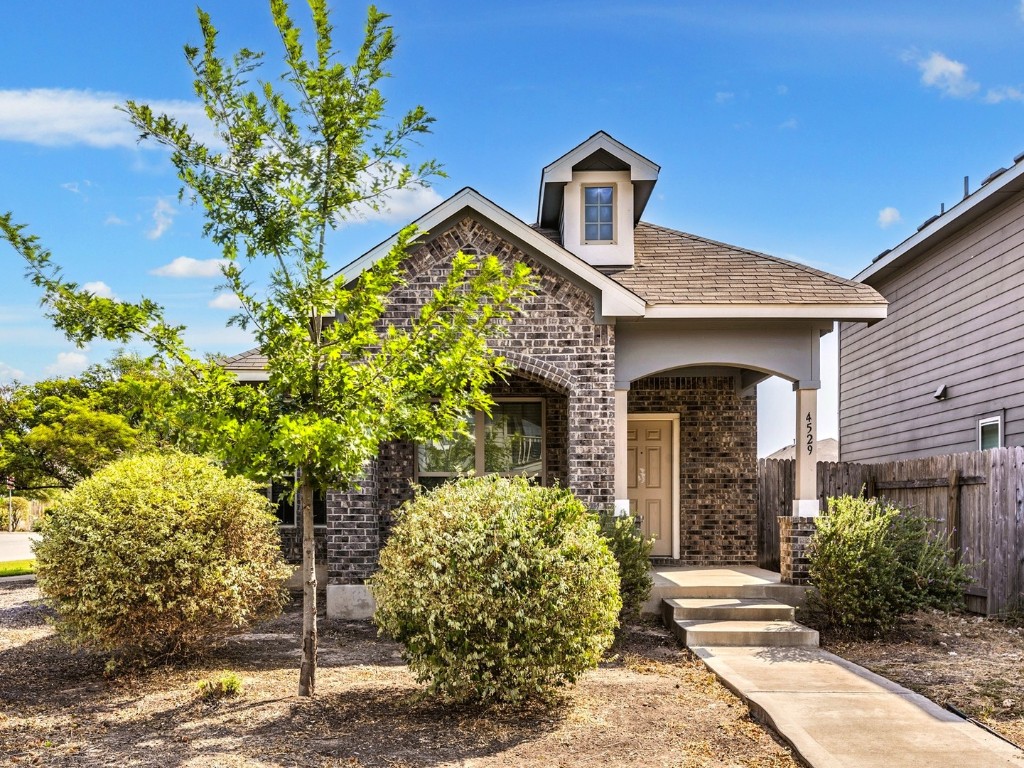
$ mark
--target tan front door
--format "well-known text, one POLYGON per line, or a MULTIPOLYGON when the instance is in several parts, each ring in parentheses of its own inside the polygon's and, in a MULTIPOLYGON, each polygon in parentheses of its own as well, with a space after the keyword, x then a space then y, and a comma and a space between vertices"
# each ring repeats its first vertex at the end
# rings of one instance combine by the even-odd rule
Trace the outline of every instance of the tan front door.
POLYGON ((644 535, 654 539, 651 556, 672 557, 672 489, 672 422, 665 421, 629 419, 627 430, 627 450, 628 496, 631 511, 640 517, 644 535))

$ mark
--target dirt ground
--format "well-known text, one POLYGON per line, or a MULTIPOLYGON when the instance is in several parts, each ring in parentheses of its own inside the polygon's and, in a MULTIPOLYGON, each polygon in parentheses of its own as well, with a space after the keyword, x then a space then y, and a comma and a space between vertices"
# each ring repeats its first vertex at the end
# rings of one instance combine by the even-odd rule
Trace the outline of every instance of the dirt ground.
POLYGON ((870 641, 853 641, 822 633, 822 645, 831 651, 925 696, 942 706, 950 705, 996 731, 1005 738, 1024 748, 1024 630, 1020 621, 1002 621, 969 614, 947 614, 936 611, 923 611, 913 616, 902 629, 890 636, 870 641))
POLYGON ((200 662, 107 680, 103 676, 103 659, 69 652, 56 641, 33 583, 0 583, 0 765, 215 767, 254 766, 472 766, 477 768, 515 766, 736 766, 774 768, 797 766, 787 750, 748 717, 747 710, 661 628, 651 623, 628 627, 617 654, 563 695, 555 707, 490 711, 444 706, 424 696, 400 658, 398 645, 377 638, 370 623, 321 621, 318 694, 314 700, 296 698, 300 617, 294 603, 281 618, 262 624, 200 662), (230 671, 239 674, 245 687, 238 697, 210 701, 198 693, 197 682, 230 671))

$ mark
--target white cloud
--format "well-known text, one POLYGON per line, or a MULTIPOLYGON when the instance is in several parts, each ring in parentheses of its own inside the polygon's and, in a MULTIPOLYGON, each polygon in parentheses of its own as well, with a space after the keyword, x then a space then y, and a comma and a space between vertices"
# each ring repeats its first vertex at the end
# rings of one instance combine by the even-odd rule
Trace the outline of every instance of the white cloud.
POLYGON ((81 286, 83 290, 87 291, 98 297, 112 299, 114 295, 111 288, 104 281, 95 281, 91 282, 88 282, 81 286))
POLYGON ((55 362, 45 368, 45 372, 52 375, 61 376, 67 376, 74 375, 81 372, 87 367, 89 362, 87 355, 81 352, 62 352, 58 354, 55 362))
POLYGON ((388 194, 386 202, 381 211, 373 211, 369 205, 362 203, 353 206, 345 218, 346 221, 363 223, 371 221, 382 221, 388 223, 407 224, 443 202, 443 198, 432 188, 419 186, 411 186, 388 194))
POLYGON ((734 92, 720 91, 715 93, 714 99, 716 104, 725 104, 730 102, 734 100, 735 96, 734 92))
POLYGON ((153 240, 158 239, 170 228, 173 222, 173 217, 177 215, 177 211, 166 199, 160 198, 155 203, 152 213, 153 225, 150 229, 146 231, 146 237, 153 240))
POLYGON ((911 55, 911 59, 915 60, 918 67, 921 72, 921 81, 925 86, 938 89, 943 95, 955 98, 967 98, 973 96, 980 88, 979 84, 967 77, 967 66, 963 63, 949 58, 939 52, 933 52, 926 58, 922 58, 911 55))
POLYGON ((92 182, 88 180, 85 180, 81 182, 74 181, 61 184, 61 188, 74 194, 79 195, 84 195, 85 193, 83 188, 87 188, 92 186, 92 182))
POLYGON ((788 85, 781 84, 776 87, 776 94, 780 96, 784 96, 788 95, 789 91, 788 85))
POLYGON ((901 221, 902 219, 900 212, 895 207, 885 207, 878 212, 877 222, 880 227, 884 229, 889 227, 901 221))
POLYGON ((1018 88, 1010 86, 1001 86, 990 88, 987 92, 983 100, 987 103, 992 104, 997 104, 1004 101, 1024 101, 1024 91, 1018 88))
MULTIPOLYGON (((83 145, 100 148, 135 147, 138 143, 138 132, 129 122, 126 115, 114 108, 125 103, 127 97, 115 93, 65 89, 27 89, 23 90, 0 90, 0 140, 17 141, 46 146, 60 146, 83 145)), ((148 102, 155 114, 167 113, 187 123, 205 139, 210 138, 201 132, 205 129, 209 132, 207 120, 201 106, 196 103, 177 100, 148 102)))
POLYGON ((200 260, 185 256, 176 258, 167 264, 150 271, 150 274, 163 277, 182 278, 204 278, 221 276, 221 266, 227 263, 224 259, 208 259, 200 260))
POLYGON ((1018 13, 1021 19, 1024 20, 1024 0, 1020 0, 1018 8, 1018 13))
POLYGON ((109 214, 104 221, 104 225, 109 226, 124 226, 128 222, 126 222, 115 214, 109 214))
POLYGON ((217 309, 225 309, 229 310, 240 309, 242 305, 237 295, 231 292, 220 292, 208 304, 209 307, 217 309))
POLYGON ((21 381, 24 380, 25 375, 23 371, 0 361, 0 383, 9 383, 15 380, 21 381))
POLYGON ((791 117, 783 122, 777 127, 784 130, 794 130, 798 128, 798 121, 795 117, 791 117))

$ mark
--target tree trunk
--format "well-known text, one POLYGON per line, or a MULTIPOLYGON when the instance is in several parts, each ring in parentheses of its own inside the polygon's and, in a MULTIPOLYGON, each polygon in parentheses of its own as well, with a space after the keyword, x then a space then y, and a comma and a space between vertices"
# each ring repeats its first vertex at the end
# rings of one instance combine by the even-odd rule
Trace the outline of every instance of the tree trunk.
POLYGON ((313 489, 307 472, 302 472, 299 493, 299 505, 301 509, 302 535, 303 613, 302 654, 298 692, 299 696, 314 696, 317 658, 317 590, 313 512, 313 489))

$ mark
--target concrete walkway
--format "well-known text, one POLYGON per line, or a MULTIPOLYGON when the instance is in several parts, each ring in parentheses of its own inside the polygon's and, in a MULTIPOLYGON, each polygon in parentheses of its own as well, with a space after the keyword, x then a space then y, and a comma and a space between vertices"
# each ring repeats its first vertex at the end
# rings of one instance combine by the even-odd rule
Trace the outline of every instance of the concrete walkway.
POLYGON ((748 703, 753 715, 773 728, 792 747, 798 757, 814 768, 967 768, 1024 767, 1024 753, 1007 742, 945 710, 925 698, 848 661, 817 648, 696 647, 692 649, 727 687, 748 703))
POLYGON ((944 709, 929 700, 867 670, 817 647, 817 632, 812 643, 794 644, 800 647, 765 647, 778 645, 771 622, 749 620, 742 614, 751 612, 763 619, 779 619, 780 603, 799 608, 805 601, 806 589, 780 583, 779 574, 753 567, 652 567, 653 593, 667 626, 690 648, 726 686, 747 703, 754 717, 773 728, 811 768, 1024 768, 1024 752, 998 737, 944 709), (732 632, 694 631, 709 614, 721 616, 737 626, 732 632), (750 639, 768 636, 772 641, 754 647, 750 639), (774 602, 770 615, 760 616, 774 602))

